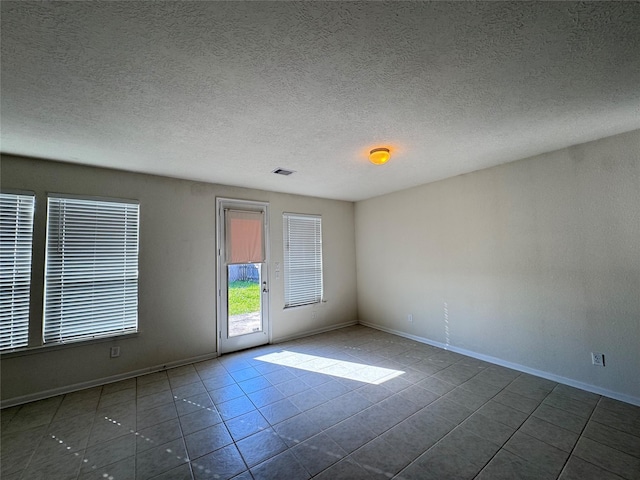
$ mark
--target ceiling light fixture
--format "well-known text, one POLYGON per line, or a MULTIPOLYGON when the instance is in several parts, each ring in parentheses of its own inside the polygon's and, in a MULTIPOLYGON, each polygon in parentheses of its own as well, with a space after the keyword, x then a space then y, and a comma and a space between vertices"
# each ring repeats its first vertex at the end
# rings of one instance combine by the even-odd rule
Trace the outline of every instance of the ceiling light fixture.
POLYGON ((370 162, 376 165, 380 165, 384 164, 389 160, 390 156, 390 149, 382 147, 384 148, 376 148, 371 150, 369 154, 369 158, 370 162))

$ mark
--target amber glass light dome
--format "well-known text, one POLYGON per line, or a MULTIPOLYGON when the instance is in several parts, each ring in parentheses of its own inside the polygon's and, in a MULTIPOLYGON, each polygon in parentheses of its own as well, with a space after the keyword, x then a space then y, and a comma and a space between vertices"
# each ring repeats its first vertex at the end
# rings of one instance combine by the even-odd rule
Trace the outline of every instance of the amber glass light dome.
POLYGON ((370 162, 376 165, 380 165, 384 164, 389 160, 390 156, 390 152, 388 148, 376 148, 370 151, 369 158, 370 162))

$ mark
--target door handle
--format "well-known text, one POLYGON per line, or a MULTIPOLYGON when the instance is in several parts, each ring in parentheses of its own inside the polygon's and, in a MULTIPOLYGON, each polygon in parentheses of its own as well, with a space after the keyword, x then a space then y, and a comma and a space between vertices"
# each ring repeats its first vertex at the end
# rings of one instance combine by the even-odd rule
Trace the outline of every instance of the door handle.
POLYGON ((262 292, 264 293, 266 293, 270 290, 268 290, 266 282, 263 282, 263 287, 262 292))

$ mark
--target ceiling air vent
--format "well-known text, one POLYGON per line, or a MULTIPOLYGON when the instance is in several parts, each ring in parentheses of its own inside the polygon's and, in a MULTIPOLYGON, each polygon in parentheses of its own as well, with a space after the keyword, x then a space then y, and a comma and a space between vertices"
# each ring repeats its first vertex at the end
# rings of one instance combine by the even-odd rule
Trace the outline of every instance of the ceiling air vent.
POLYGON ((294 171, 281 168, 277 168, 271 173, 287 176, 292 174, 296 172, 294 171))

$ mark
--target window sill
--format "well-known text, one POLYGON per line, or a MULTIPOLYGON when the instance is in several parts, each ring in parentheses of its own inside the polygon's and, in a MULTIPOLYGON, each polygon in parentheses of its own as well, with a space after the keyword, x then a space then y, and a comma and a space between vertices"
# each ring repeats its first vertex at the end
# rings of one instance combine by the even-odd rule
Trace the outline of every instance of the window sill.
POLYGON ((0 358, 5 359, 48 352, 97 344, 118 341, 137 337, 140 332, 134 332, 121 335, 100 337, 92 339, 59 343, 44 344, 42 345, 11 350, 0 353, 0 358))

